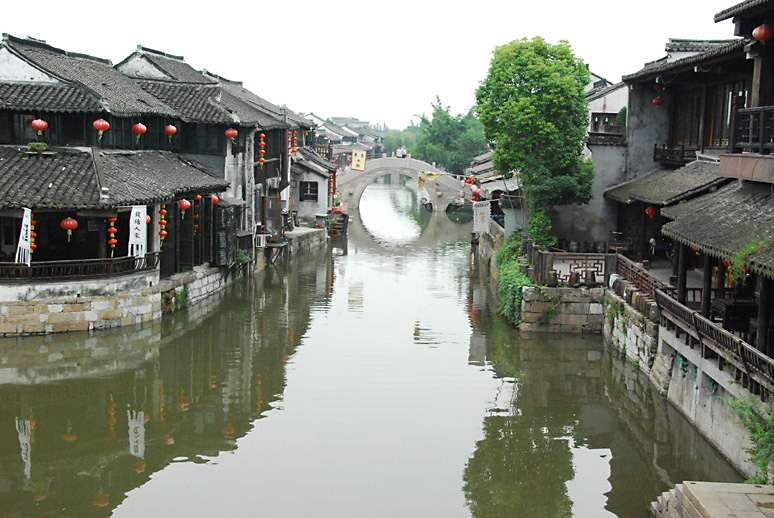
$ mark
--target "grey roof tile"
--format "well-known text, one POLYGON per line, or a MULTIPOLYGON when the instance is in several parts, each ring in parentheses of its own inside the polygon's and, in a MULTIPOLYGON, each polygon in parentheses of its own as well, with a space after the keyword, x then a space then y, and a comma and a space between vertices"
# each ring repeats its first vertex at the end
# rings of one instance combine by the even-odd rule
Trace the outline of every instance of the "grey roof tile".
POLYGON ((102 112, 103 108, 96 97, 92 95, 82 88, 65 84, 53 84, 15 83, 0 83, 0 107, 13 110, 26 110, 38 112, 102 112))

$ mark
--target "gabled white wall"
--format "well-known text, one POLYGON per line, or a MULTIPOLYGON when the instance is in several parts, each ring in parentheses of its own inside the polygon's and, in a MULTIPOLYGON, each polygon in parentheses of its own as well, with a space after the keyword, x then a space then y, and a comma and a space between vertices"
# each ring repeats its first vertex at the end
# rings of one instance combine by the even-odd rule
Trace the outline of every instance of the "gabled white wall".
POLYGON ((127 75, 134 77, 139 77, 153 79, 172 79, 146 60, 143 56, 135 54, 124 63, 123 63, 118 67, 120 71, 127 75))
POLYGON ((40 82, 45 83, 61 83, 61 81, 33 66, 17 56, 13 54, 5 47, 0 47, 0 81, 40 82))

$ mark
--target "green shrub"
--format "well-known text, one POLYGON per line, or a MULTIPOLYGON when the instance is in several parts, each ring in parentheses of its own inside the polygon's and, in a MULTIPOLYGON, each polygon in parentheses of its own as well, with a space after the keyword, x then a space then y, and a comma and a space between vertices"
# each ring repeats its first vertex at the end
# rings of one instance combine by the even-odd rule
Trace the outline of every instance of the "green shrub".
POLYGON ((735 411, 741 422, 749 431, 753 446, 748 450, 751 462, 758 468, 758 474, 747 480, 748 483, 759 484, 769 484, 767 466, 774 460, 774 404, 768 403, 766 410, 762 411, 753 399, 742 399, 722 398, 726 403, 735 411))

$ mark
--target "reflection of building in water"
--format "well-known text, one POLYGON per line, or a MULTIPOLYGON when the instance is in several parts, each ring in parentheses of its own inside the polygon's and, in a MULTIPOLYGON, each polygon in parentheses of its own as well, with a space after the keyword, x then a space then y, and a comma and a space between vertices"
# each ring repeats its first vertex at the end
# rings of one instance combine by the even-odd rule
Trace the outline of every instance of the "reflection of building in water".
POLYGON ((126 327, 96 336, 77 334, 27 338, 0 343, 3 365, 0 374, 0 508, 3 514, 18 516, 53 514, 80 516, 93 513, 94 507, 111 509, 120 504, 128 491, 144 483, 155 472, 163 469, 176 458, 196 461, 235 448, 235 443, 251 429, 253 421, 267 412, 285 389, 285 364, 309 326, 310 306, 326 306, 333 277, 325 261, 309 261, 288 277, 266 275, 253 283, 232 286, 219 307, 210 307, 209 314, 181 312, 153 327, 132 332, 126 327))

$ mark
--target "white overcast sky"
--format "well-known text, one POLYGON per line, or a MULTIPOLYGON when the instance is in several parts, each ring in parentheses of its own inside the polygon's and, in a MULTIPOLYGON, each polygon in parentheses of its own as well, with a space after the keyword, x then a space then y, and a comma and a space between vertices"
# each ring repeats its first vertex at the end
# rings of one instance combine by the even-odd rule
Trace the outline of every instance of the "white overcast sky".
POLYGON ((738 2, 725 0, 600 0, 596 1, 562 0, 458 1, 392 0, 388 2, 333 0, 182 2, 169 0, 87 1, 4 1, 0 30, 18 37, 33 36, 65 50, 90 54, 120 62, 139 45, 186 57, 186 62, 233 80, 242 80, 247 88, 275 103, 285 104, 297 112, 314 112, 322 117, 349 116, 401 129, 419 114, 428 113, 436 95, 456 114, 465 111, 475 103, 474 91, 486 74, 494 48, 515 39, 539 35, 552 42, 567 40, 593 72, 615 82, 625 75, 639 70, 644 63, 664 56, 664 44, 668 38, 733 39, 733 25, 728 21, 715 24, 712 16, 738 2))

